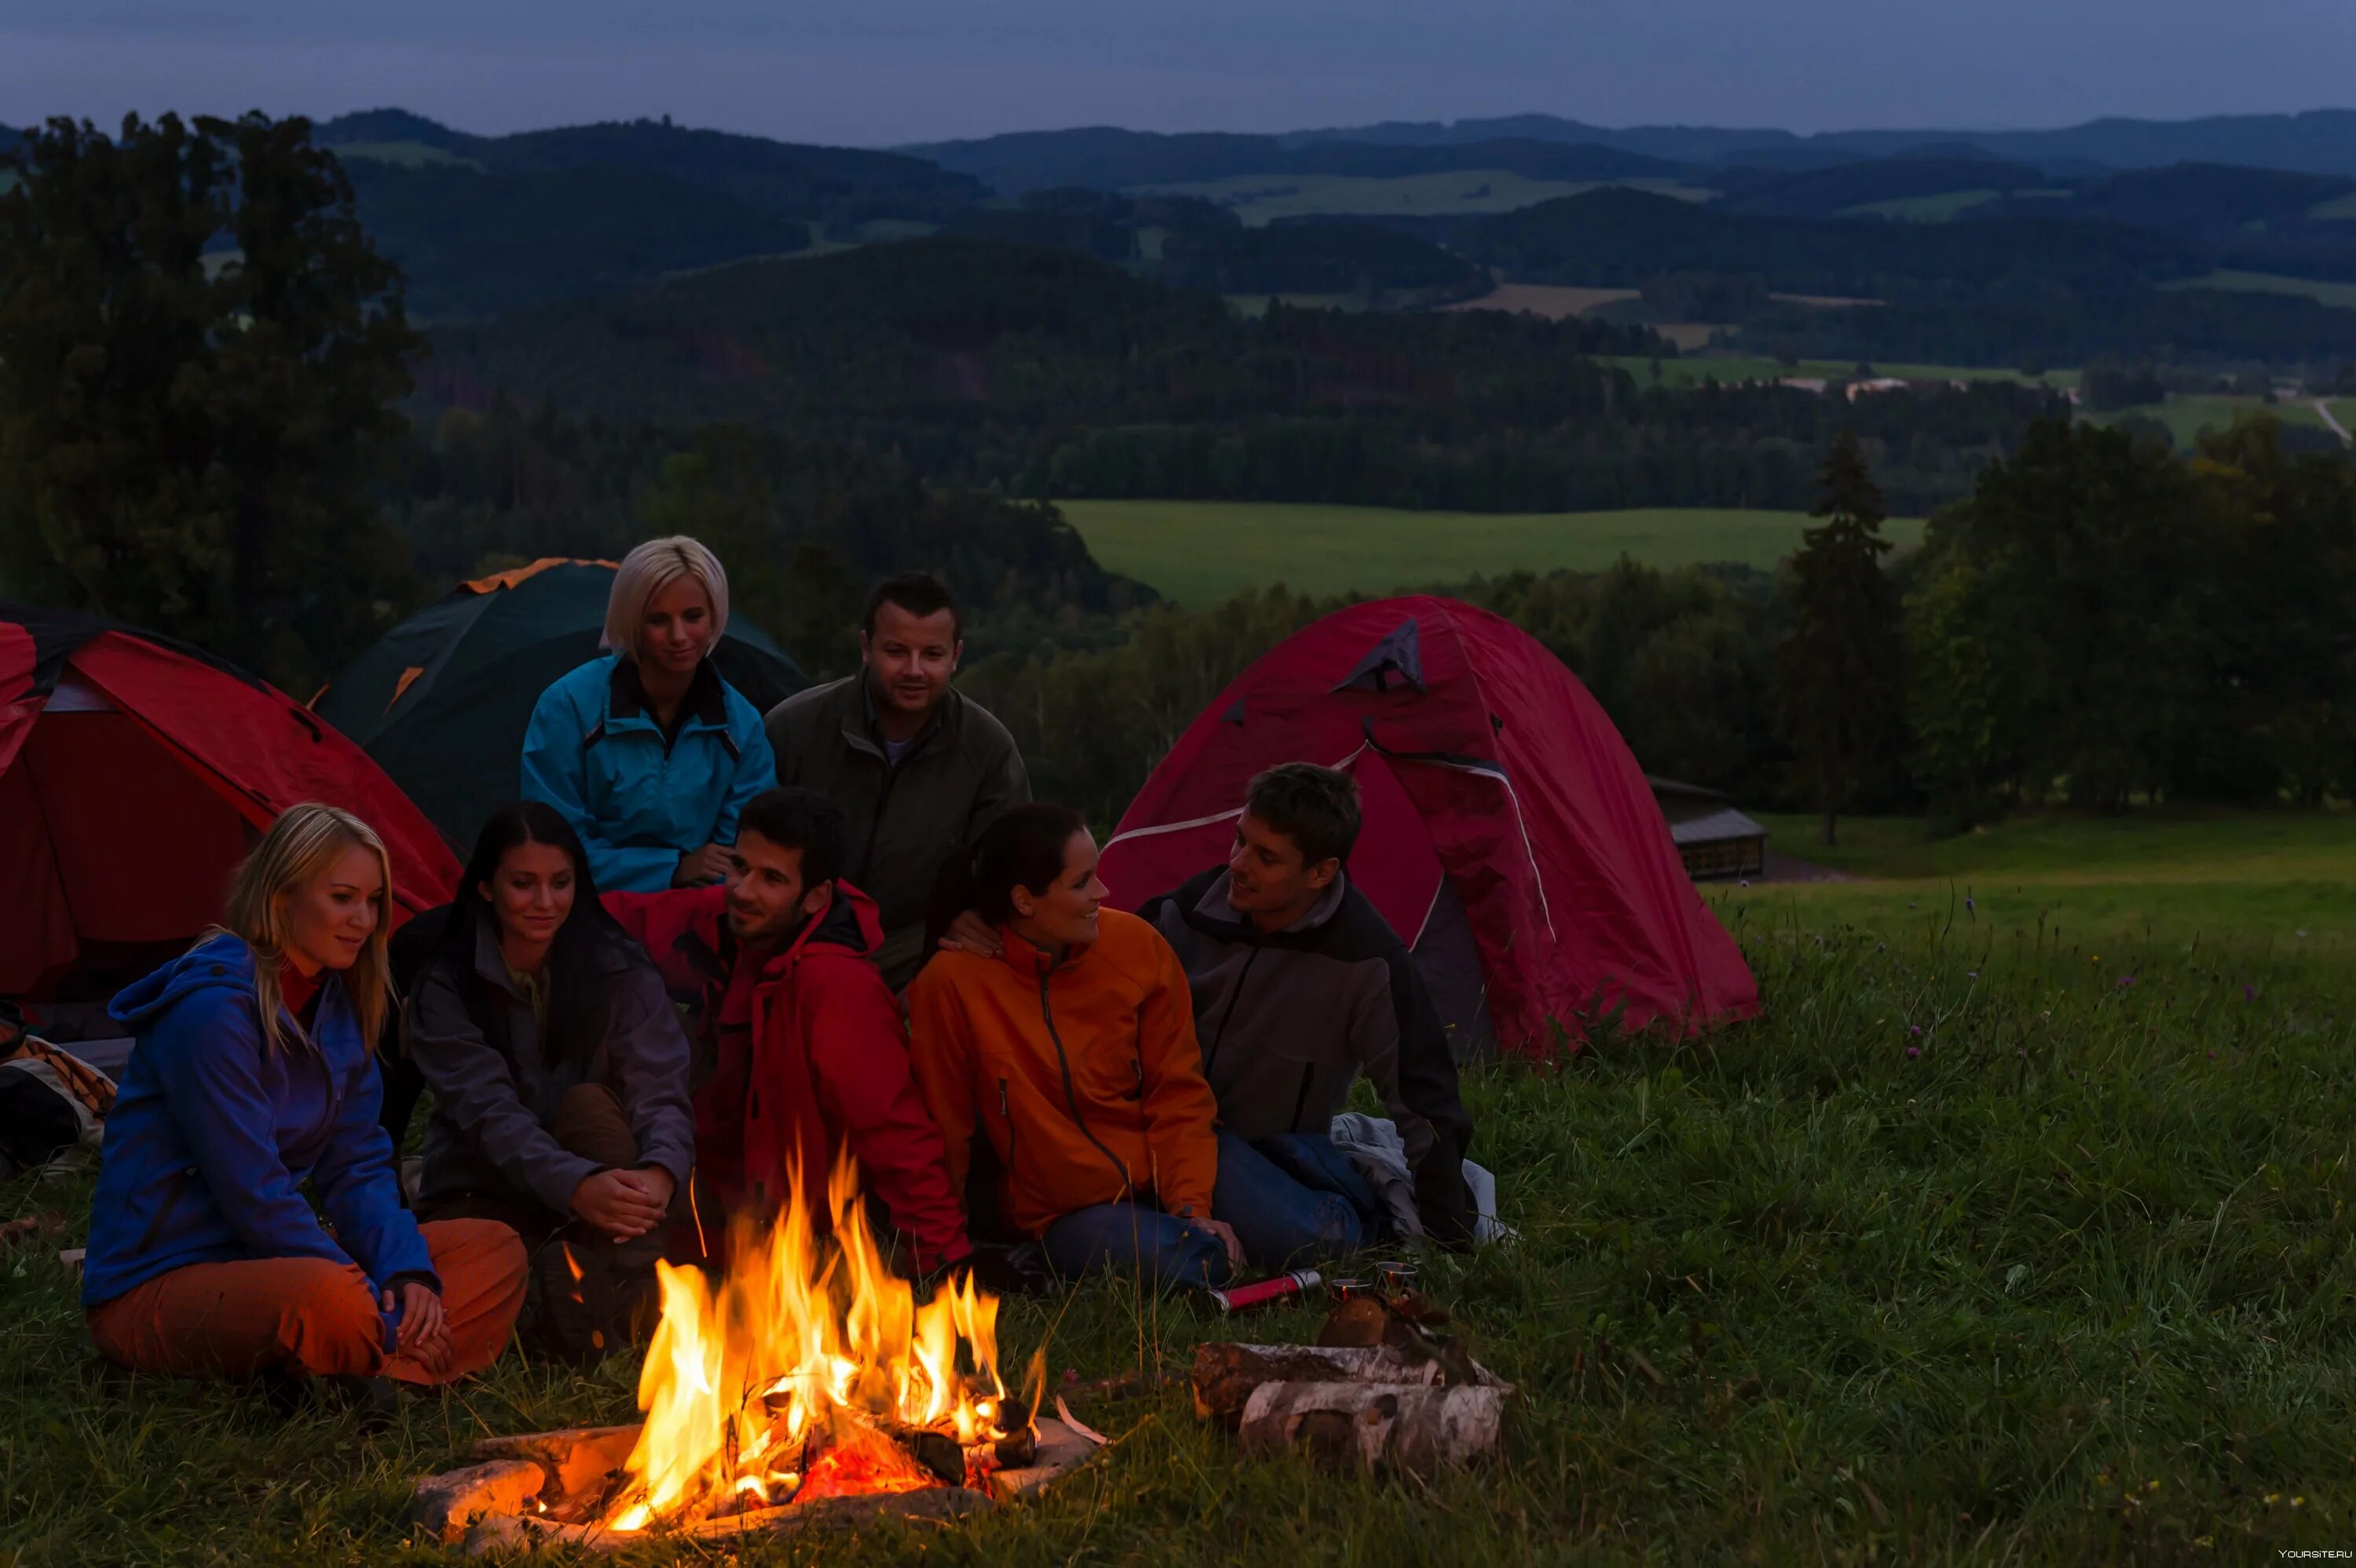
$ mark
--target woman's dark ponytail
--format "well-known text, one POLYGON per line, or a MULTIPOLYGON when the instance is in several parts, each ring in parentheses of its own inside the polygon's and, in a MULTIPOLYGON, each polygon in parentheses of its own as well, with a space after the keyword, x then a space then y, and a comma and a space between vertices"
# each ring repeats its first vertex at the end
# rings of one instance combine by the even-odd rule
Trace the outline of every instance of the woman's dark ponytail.
POLYGON ((958 915, 970 910, 992 924, 1003 924, 1013 917, 1012 891, 1018 885, 1035 894, 1044 891, 1062 875, 1067 846, 1074 836, 1087 829, 1086 818, 1076 809, 1046 804, 1032 804, 1011 808, 992 822, 965 853, 952 856, 937 878, 927 909, 926 952, 933 952, 958 915))

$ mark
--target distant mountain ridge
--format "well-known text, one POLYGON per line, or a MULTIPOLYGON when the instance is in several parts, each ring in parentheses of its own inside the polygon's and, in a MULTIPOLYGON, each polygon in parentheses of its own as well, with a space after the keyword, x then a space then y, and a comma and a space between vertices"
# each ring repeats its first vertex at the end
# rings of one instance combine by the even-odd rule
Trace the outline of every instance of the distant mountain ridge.
POLYGON ((1677 177, 1680 165, 1628 150, 1506 135, 1460 143, 1383 144, 1340 140, 1290 145, 1284 137, 1217 133, 1167 134, 1099 126, 1056 132, 1015 133, 972 141, 915 144, 898 150, 980 179, 1009 197, 1063 187, 1110 189, 1210 181, 1239 176, 1333 176, 1387 178, 1421 174, 1494 169, 1537 179, 1588 181, 1677 177))
POLYGON ((1778 129, 1733 129, 1679 125, 1609 128, 1542 113, 1451 122, 1390 122, 1364 126, 1301 131, 1278 138, 1297 148, 1329 143, 1445 146, 1506 137, 1607 147, 1677 162, 1730 164, 1757 161, 1788 166, 1795 158, 1828 164, 1902 155, 1949 155, 1958 147, 2038 165, 2054 172, 2085 172, 2088 165, 2117 169, 2163 166, 2186 162, 2222 164, 2322 175, 2356 176, 2356 110, 2327 109, 2288 114, 2219 115, 2175 122, 2112 117, 2052 130, 1958 131, 1954 130, 1828 132, 1807 135, 1778 129))

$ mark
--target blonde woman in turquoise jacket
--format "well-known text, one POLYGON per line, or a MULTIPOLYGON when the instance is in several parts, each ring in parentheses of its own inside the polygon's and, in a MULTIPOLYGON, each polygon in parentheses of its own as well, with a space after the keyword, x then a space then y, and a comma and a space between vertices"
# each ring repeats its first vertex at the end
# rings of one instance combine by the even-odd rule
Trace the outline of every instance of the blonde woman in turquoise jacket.
POLYGON ((724 569, 707 548, 683 535, 644 542, 623 560, 609 601, 604 641, 611 652, 566 674, 542 693, 528 729, 521 761, 521 795, 557 809, 582 837, 596 883, 606 891, 648 892, 722 880, 742 805, 776 783, 775 759, 757 709, 722 678, 707 656, 726 626, 729 594, 724 569))

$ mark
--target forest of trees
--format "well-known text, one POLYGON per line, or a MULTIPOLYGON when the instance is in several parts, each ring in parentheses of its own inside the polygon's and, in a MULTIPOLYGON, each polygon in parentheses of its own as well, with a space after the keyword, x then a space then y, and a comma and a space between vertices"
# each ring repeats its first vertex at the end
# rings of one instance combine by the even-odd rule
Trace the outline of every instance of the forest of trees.
POLYGON ((1813 503, 1814 462, 1836 429, 1853 427, 1870 443, 1892 508, 1915 516, 1967 492, 1976 468, 2055 405, 2048 390, 1992 382, 1849 405, 1783 387, 1671 389, 1590 357, 1640 357, 1663 349, 1647 327, 1584 318, 1555 322, 1499 313, 1353 314, 1275 307, 1255 322, 1236 316, 1214 293, 1162 288, 1074 252, 937 239, 813 261, 744 263, 623 296, 437 330, 420 380, 431 401, 473 407, 500 396, 623 421, 746 422, 894 453, 927 479, 1024 496, 1248 498, 1515 511, 1686 506, 1804 508, 1813 503))
MULTIPOLYGON (((2164 444, 2062 420, 2039 421, 2017 454, 1990 464, 1967 499, 1934 517, 1930 543, 1888 571, 1899 645, 1869 651, 1892 698, 1858 705, 1867 727, 1838 742, 1860 765, 1842 784, 1843 809, 1925 808, 1949 827, 1988 819, 2024 804, 2068 804, 2113 812, 2136 800, 2312 804, 2356 794, 2356 642, 2345 609, 2356 597, 2356 466, 2340 455, 2285 453, 2275 421, 2254 417, 2183 460, 2164 444)), ((1647 770, 1804 809, 1826 805, 1819 769, 1804 763, 1808 723, 1791 703, 1795 681, 1829 667, 1789 661, 1798 581, 1741 569, 1658 570, 1625 561, 1602 573, 1517 574, 1447 588, 1519 624, 1564 660, 1600 699, 1647 770)), ((1016 731, 1041 790, 1113 818, 1171 741, 1252 658, 1333 605, 1270 589, 1202 613, 1164 606, 1143 613, 1120 645, 1081 652, 1003 650, 969 671, 967 686, 1016 731)), ((1827 516, 1855 509, 1854 472, 1824 488, 1827 516)))
POLYGON ((730 562, 738 606, 819 676, 853 667, 855 607, 873 577, 911 564, 943 571, 972 604, 966 686, 1015 730, 1042 793, 1113 817, 1170 741, 1250 659, 1328 607, 1274 588, 1190 612, 1102 570, 1044 494, 1206 495, 1500 507, 1636 505, 1660 496, 1815 509, 1823 521, 1781 573, 1730 568, 1511 575, 1452 589, 1525 627, 1581 676, 1651 771, 1828 813, 1919 805, 1953 826, 2048 801, 2113 812, 2142 800, 2316 803, 2356 795, 2356 466, 2343 451, 2297 451, 2271 418, 2249 417, 2185 457, 2148 433, 2093 426, 2035 389, 1998 385, 1848 402, 1773 387, 1670 389, 1599 361, 1642 328, 1483 315, 1354 315, 1276 309, 1257 322, 1066 252, 944 240, 840 260, 728 269, 706 281, 440 335, 424 372, 441 400, 405 400, 417 354, 398 272, 367 244, 351 185, 293 121, 132 122, 117 138, 55 124, 13 155, 20 179, 0 197, 0 571, 12 592, 178 634, 300 692, 451 580, 547 554, 612 554, 655 532, 696 532, 730 562), (1937 506, 1923 547, 1884 565, 1883 513, 1937 506))

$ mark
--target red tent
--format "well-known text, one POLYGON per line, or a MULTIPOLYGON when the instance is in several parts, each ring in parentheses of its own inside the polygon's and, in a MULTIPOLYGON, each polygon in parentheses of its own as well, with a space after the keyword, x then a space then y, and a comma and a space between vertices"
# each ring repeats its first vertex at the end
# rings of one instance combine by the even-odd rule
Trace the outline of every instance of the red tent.
POLYGON ((273 688, 177 643, 82 615, 0 604, 0 994, 30 993, 75 966, 143 961, 149 946, 184 944, 218 918, 231 869, 277 813, 305 799, 350 809, 384 839, 394 876, 394 919, 449 899, 460 869, 448 844, 361 750, 273 688))
POLYGON ((1130 910, 1225 859, 1249 778, 1269 765, 1296 760, 1350 769, 1360 785, 1365 825, 1347 871, 1412 948, 1463 1056, 1491 1048, 1542 1055, 1559 1023, 1577 1040, 1580 1017, 1622 1006, 1629 1028, 1665 1019, 1687 1032, 1756 1011, 1757 987, 1738 948, 1692 887, 1644 774, 1602 709, 1558 658, 1505 620, 1456 601, 1421 595, 1353 606, 1302 630, 1254 664, 1188 729, 1130 806, 1104 851, 1102 873, 1116 903, 1130 910))

